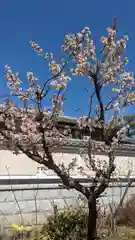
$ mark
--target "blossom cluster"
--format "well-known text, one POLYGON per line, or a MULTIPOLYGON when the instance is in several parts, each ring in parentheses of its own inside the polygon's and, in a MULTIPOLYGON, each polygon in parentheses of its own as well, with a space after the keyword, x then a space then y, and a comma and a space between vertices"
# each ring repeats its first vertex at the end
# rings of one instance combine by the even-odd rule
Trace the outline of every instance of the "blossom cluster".
POLYGON ((64 43, 62 46, 62 50, 68 54, 68 55, 72 55, 72 56, 76 63, 76 67, 73 70, 73 75, 78 75, 82 76, 86 74, 88 66, 90 65, 90 60, 96 60, 95 46, 93 41, 91 38, 91 33, 88 27, 85 27, 82 31, 76 34, 66 34, 65 38, 64 43))
MULTIPOLYGON (((54 142, 56 143, 54 144, 59 143, 59 139, 65 135, 60 134, 56 127, 55 126, 54 121, 50 119, 49 115, 46 119, 46 115, 45 112, 41 121, 37 121, 37 115, 39 114, 38 111, 28 112, 23 111, 22 109, 17 107, 14 103, 10 103, 10 107, 8 103, 4 105, 2 105, 0 111, 1 109, 0 121, 5 123, 5 133, 8 137, 12 138, 12 149, 14 150, 17 146, 18 143, 24 145, 38 148, 40 144, 40 150, 42 146, 41 144, 43 138, 41 130, 41 125, 43 130, 44 128, 44 135, 46 139, 52 146, 54 142)), ((2 137, 0 134, 0 138, 2 139, 2 137)))
POLYGON ((61 90, 65 90, 65 89, 67 86, 68 81, 72 80, 71 79, 66 73, 67 72, 61 71, 62 67, 60 63, 59 65, 56 61, 53 61, 49 63, 50 72, 52 73, 54 77, 50 83, 49 86, 52 89, 61 90))
POLYGON ((37 79, 32 72, 27 72, 28 83, 29 85, 28 89, 25 91, 21 88, 21 84, 22 82, 19 77, 19 73, 14 73, 11 68, 10 66, 6 65, 5 68, 6 73, 5 76, 6 80, 7 78, 7 83, 8 87, 10 90, 12 95, 17 96, 20 100, 24 101, 30 99, 34 99, 36 102, 36 92, 40 90, 38 89, 41 89, 39 85, 36 84, 37 79))
POLYGON ((53 114, 60 116, 63 115, 63 110, 64 96, 63 94, 59 95, 55 94, 52 96, 52 110, 53 114))
POLYGON ((53 53, 47 53, 49 52, 44 53, 44 50, 38 45, 40 44, 38 44, 34 41, 30 41, 30 44, 31 46, 34 50, 39 56, 45 56, 43 57, 47 60, 53 59, 53 53))
POLYGON ((44 51, 36 42, 32 41, 30 41, 30 45, 39 56, 43 56, 45 60, 49 60, 49 69, 52 74, 52 78, 49 84, 49 87, 50 89, 61 90, 59 89, 64 90, 66 88, 67 84, 71 77, 67 76, 66 72, 62 71, 61 72, 62 66, 61 64, 54 61, 54 57, 53 53, 47 53, 49 52, 44 53, 44 51))
POLYGON ((12 94, 15 95, 19 95, 22 99, 23 97, 22 87, 21 89, 20 87, 21 82, 22 83, 20 79, 19 78, 19 73, 17 72, 18 73, 13 73, 11 67, 7 65, 5 67, 6 72, 5 77, 6 77, 8 81, 7 83, 8 87, 11 91, 12 94))
POLYGON ((34 76, 33 72, 27 72, 27 76, 29 84, 31 87, 34 83, 35 85, 35 83, 38 79, 34 76))
POLYGON ((135 103, 135 82, 134 78, 133 73, 125 71, 125 67, 128 63, 128 59, 125 55, 125 52, 128 39, 128 35, 124 36, 118 40, 117 37, 117 33, 116 29, 111 28, 107 27, 107 36, 102 36, 100 41, 103 46, 101 53, 101 58, 97 59, 96 52, 96 47, 92 38, 89 28, 85 27, 82 31, 76 34, 66 34, 64 42, 62 46, 62 50, 69 55, 72 53, 72 58, 76 64, 74 68, 71 68, 72 75, 81 76, 86 76, 91 79, 93 84, 93 77, 96 71, 100 85, 104 86, 109 84, 113 84, 119 88, 114 88, 112 89, 117 96, 113 102, 111 102, 115 114, 116 107, 120 111, 124 106, 129 105, 135 103))
MULTIPOLYGON (((22 82, 19 77, 19 73, 14 73, 10 66, 6 65, 5 68, 6 72, 5 76, 7 79, 7 84, 12 94, 17 96, 22 100, 34 100, 38 105, 42 102, 46 92, 45 92, 44 86, 48 86, 48 90, 56 90, 57 93, 63 93, 67 87, 68 82, 70 81, 72 76, 87 76, 94 84, 93 80, 96 73, 97 74, 98 84, 103 87, 109 84, 115 84, 111 91, 116 95, 115 99, 110 101, 112 107, 115 113, 119 114, 122 108, 127 105, 134 104, 135 102, 135 83, 133 73, 125 71, 125 66, 128 62, 125 52, 128 39, 127 35, 117 40, 117 31, 111 28, 107 28, 107 36, 101 37, 100 41, 103 47, 101 52, 101 56, 98 60, 96 52, 96 47, 90 31, 87 26, 83 30, 75 34, 67 33, 65 37, 64 42, 61 48, 64 53, 66 53, 67 59, 63 63, 55 61, 53 53, 44 52, 40 45, 34 41, 30 42, 31 46, 37 54, 47 60, 51 76, 45 83, 43 87, 38 84, 38 78, 34 76, 34 72, 27 72, 28 87, 24 92, 21 87, 22 82), (71 61, 71 69, 70 65, 69 61, 71 61), (67 63, 69 67, 67 71, 67 63)), ((10 115, 9 119, 5 121, 8 130, 15 131, 16 129, 16 113, 18 112, 22 120, 21 125, 21 133, 16 135, 16 139, 20 139, 22 135, 27 137, 25 138, 35 144, 41 141, 42 136, 39 130, 39 122, 27 114, 21 112, 14 106, 12 106, 10 111, 14 111, 10 115)), ((62 114, 64 100, 63 95, 52 95, 52 113, 62 114)), ((80 129, 88 127, 91 133, 93 126, 92 121, 86 117, 85 117, 78 120, 78 125, 80 129)), ((46 137, 54 134, 57 135, 57 132, 54 126, 45 132, 46 137)), ((114 139, 113 146, 117 145, 116 139, 114 139)), ((100 106, 97 106, 97 112, 100 112, 100 106)), ((118 137, 124 133, 121 130, 118 137)), ((40 119, 43 124, 44 117, 40 119)), ((95 149, 96 147, 93 143, 92 147, 95 149)), ((101 151, 101 147, 97 149, 101 151)), ((46 126, 43 127, 45 130, 46 126)))
POLYGON ((95 51, 95 47, 92 39, 91 38, 91 33, 88 27, 85 27, 82 31, 76 34, 66 34, 65 38, 64 43, 62 46, 62 50, 67 53, 69 54, 74 53, 72 54, 76 56, 79 53, 83 52, 85 57, 94 60, 96 56, 95 51))
POLYGON ((31 46, 34 50, 35 51, 39 54, 37 55, 43 56, 43 49, 34 41, 30 41, 30 44, 31 46))

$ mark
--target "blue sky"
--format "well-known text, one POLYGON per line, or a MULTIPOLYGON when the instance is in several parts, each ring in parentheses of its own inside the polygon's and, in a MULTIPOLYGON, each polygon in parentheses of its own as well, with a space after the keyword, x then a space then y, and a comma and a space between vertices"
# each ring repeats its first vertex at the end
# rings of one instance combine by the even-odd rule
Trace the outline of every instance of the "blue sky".
MULTIPOLYGON (((4 65, 7 64, 11 65, 14 71, 18 71, 20 73, 20 77, 24 82, 24 86, 26 86, 26 71, 33 71, 35 75, 39 78, 41 83, 48 77, 47 67, 43 59, 37 56, 35 52, 30 48, 29 43, 30 40, 34 40, 39 43, 44 50, 53 52, 58 60, 60 56, 60 47, 63 41, 66 32, 77 32, 86 26, 89 26, 94 40, 97 46, 97 50, 100 51, 99 42, 101 36, 104 35, 107 27, 113 25, 113 18, 116 16, 118 20, 119 32, 120 36, 126 33, 128 33, 130 40, 128 44, 127 53, 130 61, 128 67, 130 71, 135 71, 135 65, 134 55, 135 51, 135 32, 134 28, 135 22, 135 0, 130 0, 130 4, 124 0, 115 0, 111 1, 105 0, 96 0, 92 1, 88 0, 71 0, 65 1, 57 0, 19 0, 1 0, 0 3, 0 78, 1 80, 0 95, 4 94, 8 92, 5 79, 4 78, 4 65)), ((88 99, 88 94, 85 88, 91 88, 90 82, 86 79, 80 78, 74 78, 69 85, 67 95, 66 94, 67 99, 65 103, 65 111, 66 115, 87 115, 88 99), (74 111, 77 107, 81 109, 78 113, 74 111)), ((130 108, 129 113, 135 113, 133 108, 130 108)))

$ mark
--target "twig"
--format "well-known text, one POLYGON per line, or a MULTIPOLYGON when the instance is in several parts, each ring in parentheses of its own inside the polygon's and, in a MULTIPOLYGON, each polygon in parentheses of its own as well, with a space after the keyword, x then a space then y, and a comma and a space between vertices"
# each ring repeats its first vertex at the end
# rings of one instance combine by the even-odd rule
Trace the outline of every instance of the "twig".
POLYGON ((11 227, 12 223, 12 221, 11 223, 5 215, 4 212, 0 210, 0 214, 3 215, 4 219, 5 219, 11 227))
POLYGON ((23 219, 21 209, 18 201, 16 197, 15 193, 13 189, 11 177, 7 166, 6 167, 6 168, 10 181, 11 190, 13 194, 15 201, 18 207, 19 212, 21 220, 21 221, 22 226, 24 222, 23 219))
POLYGON ((118 211, 121 206, 122 206, 126 196, 130 187, 135 180, 135 178, 131 179, 130 179, 125 189, 121 199, 118 206, 117 207, 113 217, 116 217, 118 211))
MULTIPOLYGON (((36 223, 36 240, 38 240, 38 228, 37 230, 38 222, 38 211, 37 202, 37 198, 39 187, 39 181, 38 181, 37 185, 37 189, 34 196, 35 209, 36 223)), ((39 178, 37 179, 39 180, 39 178)))
POLYGON ((90 97, 90 105, 89 109, 88 118, 90 118, 92 109, 92 105, 93 99, 95 92, 93 92, 93 93, 90 97))

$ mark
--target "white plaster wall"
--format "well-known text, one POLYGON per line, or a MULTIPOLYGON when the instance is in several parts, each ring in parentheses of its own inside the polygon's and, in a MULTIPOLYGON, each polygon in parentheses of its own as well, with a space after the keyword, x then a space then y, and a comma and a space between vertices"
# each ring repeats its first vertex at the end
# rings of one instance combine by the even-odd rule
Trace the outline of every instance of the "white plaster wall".
MULTIPOLYGON (((0 150, 0 176, 4 175, 8 175, 6 167, 8 167, 10 175, 34 175, 37 173, 37 169, 39 165, 39 164, 35 162, 23 154, 16 155, 11 152, 12 151, 4 150, 0 150)), ((129 170, 131 171, 131 175, 135 177, 135 157, 122 156, 125 154, 121 153, 121 156, 116 156, 115 161, 116 167, 116 171, 119 176, 126 176, 129 170)), ((90 174, 91 175, 92 175, 92 171, 91 173, 90 170, 86 168, 84 162, 79 154, 61 153, 54 153, 53 156, 56 163, 61 163, 63 162, 66 166, 71 162, 73 158, 77 158, 77 165, 74 170, 70 173, 75 176, 78 172, 77 168, 81 166, 85 167, 85 172, 90 174)), ((108 161, 108 157, 104 155, 96 155, 95 159, 98 161, 99 160, 100 160, 102 164, 103 160, 108 161)), ((47 176, 48 174, 53 175, 53 171, 46 171, 47 176)))
POLYGON ((12 151, 6 150, 0 150, 0 175, 8 175, 7 169, 5 168, 8 168, 10 175, 35 175, 37 170, 37 166, 38 164, 26 156, 27 155, 22 154, 16 155, 11 152, 12 151))

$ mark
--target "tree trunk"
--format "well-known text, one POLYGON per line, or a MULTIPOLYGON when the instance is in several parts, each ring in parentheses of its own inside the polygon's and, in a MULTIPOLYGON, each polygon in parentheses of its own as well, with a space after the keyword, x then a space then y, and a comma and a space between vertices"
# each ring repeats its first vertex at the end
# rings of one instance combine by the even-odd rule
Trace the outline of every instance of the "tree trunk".
POLYGON ((97 236, 96 234, 96 230, 97 216, 97 212, 96 199, 94 195, 91 200, 91 201, 88 202, 88 209, 89 211, 88 216, 87 231, 87 240, 95 240, 97 236))

